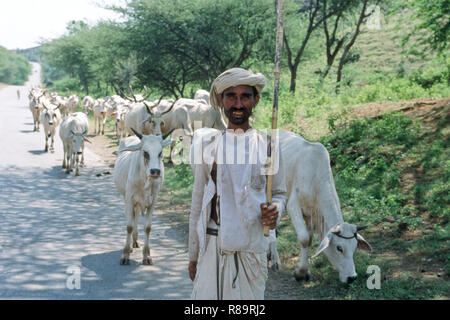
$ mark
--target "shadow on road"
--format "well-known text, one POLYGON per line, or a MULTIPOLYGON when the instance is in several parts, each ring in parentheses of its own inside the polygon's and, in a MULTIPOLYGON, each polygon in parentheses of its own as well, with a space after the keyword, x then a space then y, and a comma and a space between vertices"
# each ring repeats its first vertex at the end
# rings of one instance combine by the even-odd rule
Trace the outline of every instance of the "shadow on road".
POLYGON ((29 150, 28 152, 35 155, 38 155, 47 153, 47 151, 43 150, 29 150))

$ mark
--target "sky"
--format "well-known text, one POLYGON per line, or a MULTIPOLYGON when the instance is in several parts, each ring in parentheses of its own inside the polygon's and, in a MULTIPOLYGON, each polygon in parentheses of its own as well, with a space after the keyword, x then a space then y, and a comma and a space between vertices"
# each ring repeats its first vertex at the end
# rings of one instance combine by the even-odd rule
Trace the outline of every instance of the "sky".
POLYGON ((125 0, 0 0, 0 45, 8 49, 24 49, 38 46, 42 40, 49 40, 57 38, 63 35, 66 31, 67 23, 73 20, 82 20, 86 22, 90 25, 94 25, 98 20, 118 19, 118 15, 112 11, 101 8, 99 5, 110 4, 123 5, 125 0))

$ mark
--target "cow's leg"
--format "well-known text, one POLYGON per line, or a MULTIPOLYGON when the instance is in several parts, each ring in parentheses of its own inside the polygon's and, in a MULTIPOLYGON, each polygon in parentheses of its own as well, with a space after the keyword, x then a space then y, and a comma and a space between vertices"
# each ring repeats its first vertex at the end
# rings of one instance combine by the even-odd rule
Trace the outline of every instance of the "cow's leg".
POLYGON ((281 263, 277 249, 276 244, 276 234, 275 230, 270 230, 269 251, 268 258, 271 262, 271 269, 275 271, 280 269, 281 263))
POLYGON ((74 153, 75 169, 74 167, 75 171, 75 176, 79 176, 80 175, 79 170, 79 164, 80 156, 78 154, 74 153))
POLYGON ((106 121, 106 115, 105 115, 102 120, 102 130, 101 134, 104 135, 104 129, 106 121))
POLYGON ((126 206, 125 211, 127 219, 127 228, 126 226, 127 233, 125 247, 124 245, 122 256, 120 260, 120 264, 123 265, 129 265, 129 256, 132 251, 131 244, 131 239, 134 227, 134 212, 133 205, 131 199, 126 199, 125 202, 126 202, 126 206))
POLYGON ((82 142, 81 153, 82 151, 81 155, 81 159, 80 166, 83 167, 84 167, 85 163, 84 162, 84 148, 85 144, 84 146, 84 141, 82 142))
POLYGON ((45 137, 45 152, 48 152, 48 141, 49 135, 45 132, 44 131, 45 137))
POLYGON ((136 207, 134 213, 134 227, 132 237, 133 235, 133 248, 140 248, 140 246, 138 242, 138 226, 139 212, 140 214, 138 207, 136 207))
POLYGON ((143 264, 146 265, 152 265, 153 263, 150 253, 149 236, 150 236, 152 219, 153 205, 150 206, 150 207, 146 209, 146 214, 144 226, 145 236, 145 241, 143 251, 143 264))
POLYGON ((32 114, 33 114, 33 120, 34 130, 32 131, 37 131, 36 125, 37 123, 36 119, 36 115, 34 111, 32 114))
POLYGON ((71 148, 68 148, 66 154, 66 163, 67 161, 66 170, 66 174, 69 174, 71 172, 72 168, 73 161, 73 157, 71 148))
POLYGON ((54 152, 54 132, 51 136, 51 144, 50 149, 53 154, 54 152))
POLYGON ((99 126, 98 122, 99 123, 98 117, 95 114, 94 116, 94 128, 95 134, 98 134, 99 132, 99 126), (98 125, 98 129, 97 127, 97 123, 98 125))
POLYGON ((37 130, 39 133, 40 129, 40 119, 39 121, 40 117, 40 112, 38 109, 37 116, 37 130))
POLYGON ((294 275, 297 281, 308 281, 313 279, 309 271, 308 255, 312 237, 311 236, 307 229, 299 203, 295 203, 296 199, 287 205, 287 209, 291 217, 292 222, 296 231, 299 242, 301 247, 300 252, 300 258, 299 263, 297 267, 294 272, 294 275))

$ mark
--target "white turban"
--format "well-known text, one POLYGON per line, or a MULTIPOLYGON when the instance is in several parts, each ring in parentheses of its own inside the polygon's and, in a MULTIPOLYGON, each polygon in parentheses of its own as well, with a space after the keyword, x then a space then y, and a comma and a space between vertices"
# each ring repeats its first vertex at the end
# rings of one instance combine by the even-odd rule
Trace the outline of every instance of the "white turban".
POLYGON ((233 68, 224 72, 216 78, 212 84, 210 92, 210 102, 212 106, 216 109, 220 108, 219 104, 218 95, 222 93, 225 89, 236 86, 241 85, 247 85, 255 87, 259 94, 266 84, 266 78, 260 73, 254 74, 251 70, 247 70, 240 68, 233 68))

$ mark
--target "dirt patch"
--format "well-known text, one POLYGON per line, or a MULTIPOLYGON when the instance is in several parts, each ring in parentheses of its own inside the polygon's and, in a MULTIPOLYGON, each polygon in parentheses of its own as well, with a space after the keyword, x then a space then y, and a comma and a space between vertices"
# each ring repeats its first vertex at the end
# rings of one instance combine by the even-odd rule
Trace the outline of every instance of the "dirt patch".
POLYGON ((450 106, 450 98, 440 99, 427 98, 425 99, 415 99, 397 102, 375 102, 359 106, 352 110, 350 113, 358 119, 367 118, 376 118, 388 112, 397 111, 401 111, 412 117, 419 117, 430 114, 434 110, 450 106))
POLYGON ((91 143, 86 143, 86 147, 95 153, 102 158, 105 163, 108 167, 112 168, 114 167, 114 163, 116 159, 118 147, 118 143, 115 137, 114 133, 106 132, 105 130, 105 135, 96 135, 92 133, 88 134, 87 137, 91 143))
POLYGON ((8 85, 3 83, 0 83, 0 90, 4 89, 4 88, 8 87, 8 85))

